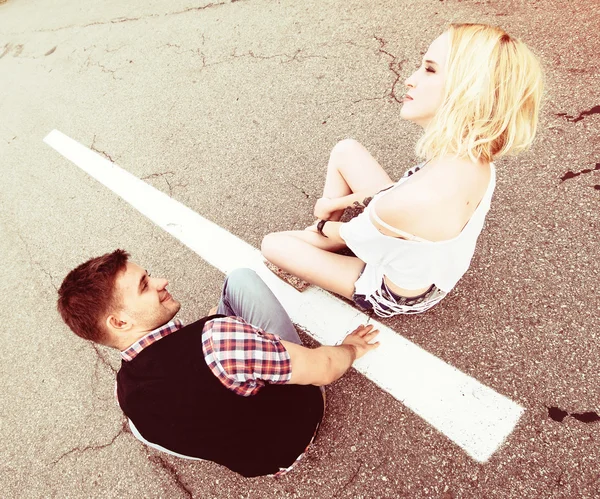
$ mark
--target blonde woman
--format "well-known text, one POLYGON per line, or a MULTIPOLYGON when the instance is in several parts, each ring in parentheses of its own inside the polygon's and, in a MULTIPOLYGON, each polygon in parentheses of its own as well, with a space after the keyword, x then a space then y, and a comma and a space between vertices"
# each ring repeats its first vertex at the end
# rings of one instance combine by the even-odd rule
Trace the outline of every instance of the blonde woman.
POLYGON ((524 43, 510 36, 500 28, 475 24, 453 24, 431 44, 419 68, 405 81, 406 93, 400 113, 402 117, 423 127, 424 133, 417 145, 417 152, 425 161, 410 170, 395 184, 363 146, 353 140, 343 140, 332 149, 322 196, 316 203, 314 213, 319 222, 305 230, 271 233, 263 239, 262 252, 269 261, 284 270, 309 282, 353 300, 357 305, 382 317, 423 312, 442 300, 468 269, 495 187, 495 159, 524 150, 530 145, 536 132, 543 82, 540 64, 524 43), (346 223, 339 221, 345 208, 359 203, 366 207, 360 215, 346 223), (334 253, 346 246, 351 249, 356 258, 334 253))

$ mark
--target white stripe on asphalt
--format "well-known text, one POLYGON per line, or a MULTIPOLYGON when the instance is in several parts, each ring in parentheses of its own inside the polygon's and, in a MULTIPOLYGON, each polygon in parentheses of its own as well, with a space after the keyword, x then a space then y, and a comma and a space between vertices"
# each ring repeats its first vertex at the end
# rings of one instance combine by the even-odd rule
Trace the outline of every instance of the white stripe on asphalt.
MULTIPOLYGON (((119 196, 160 227, 172 235, 209 263, 226 274, 237 267, 251 267, 262 277, 285 307, 293 321, 305 329, 320 343, 328 345, 336 344, 351 330, 360 324, 368 322, 368 317, 327 292, 313 286, 301 293, 277 278, 264 266, 262 256, 257 249, 99 155, 58 131, 54 130, 43 140, 50 146, 119 196)), ((524 410, 521 406, 429 353, 380 323, 370 320, 379 330, 380 347, 354 363, 354 367, 368 378, 393 396, 480 462, 486 462, 513 430, 524 410)))

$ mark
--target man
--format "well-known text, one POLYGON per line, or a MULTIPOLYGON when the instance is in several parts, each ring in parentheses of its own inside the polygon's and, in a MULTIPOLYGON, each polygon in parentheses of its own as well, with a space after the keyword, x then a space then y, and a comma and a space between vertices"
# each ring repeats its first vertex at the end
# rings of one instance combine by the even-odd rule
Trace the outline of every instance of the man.
POLYGON ((122 364, 117 376, 117 397, 135 435, 149 445, 182 457, 212 460, 245 476, 274 475, 287 471, 303 454, 314 438, 324 412, 324 397, 321 387, 341 377, 357 359, 379 344, 371 342, 378 332, 370 326, 356 328, 339 346, 310 349, 303 347, 295 329, 285 311, 266 285, 251 269, 237 269, 226 278, 220 302, 212 314, 186 326, 174 318, 181 306, 167 291, 168 280, 153 277, 132 261, 124 250, 118 250, 88 261, 70 272, 59 289, 58 309, 64 321, 80 337, 121 350, 122 364))

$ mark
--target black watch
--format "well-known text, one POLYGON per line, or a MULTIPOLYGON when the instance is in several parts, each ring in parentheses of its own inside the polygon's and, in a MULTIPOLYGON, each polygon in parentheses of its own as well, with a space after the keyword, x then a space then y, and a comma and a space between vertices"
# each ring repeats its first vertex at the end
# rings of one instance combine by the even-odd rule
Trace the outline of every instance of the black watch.
POLYGON ((327 220, 320 220, 317 225, 317 229, 318 233, 327 238, 328 238, 328 236, 324 234, 323 229, 327 220))

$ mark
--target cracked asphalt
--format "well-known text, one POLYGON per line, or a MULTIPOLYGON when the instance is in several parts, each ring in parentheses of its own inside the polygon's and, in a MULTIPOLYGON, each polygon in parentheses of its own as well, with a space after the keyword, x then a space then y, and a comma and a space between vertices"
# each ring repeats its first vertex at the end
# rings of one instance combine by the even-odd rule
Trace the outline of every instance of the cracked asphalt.
POLYGON ((519 0, 360 0, 283 0, 99 2, 0 0, 0 255, 1 298, 0 397, 0 497, 12 497, 415 498, 600 497, 600 258, 600 60, 600 5, 597 1, 519 0), (469 272, 445 301, 427 314, 385 321, 398 333, 525 407, 526 411, 512 435, 487 463, 478 464, 401 404, 353 371, 327 389, 328 409, 318 440, 294 471, 281 479, 244 479, 214 464, 179 460, 144 447, 130 433, 112 395, 119 353, 78 340, 60 321, 55 308, 56 289, 67 271, 88 258, 122 246, 154 274, 168 277, 171 291, 182 303, 182 320, 193 321, 216 303, 223 276, 41 141, 55 127, 255 246, 267 232, 308 226, 314 201, 319 197, 329 151, 338 140, 354 136, 397 178, 416 161, 413 150, 419 130, 400 119, 398 99, 404 82, 430 43, 451 20, 498 24, 528 43, 541 58, 547 72, 547 93, 538 137, 530 153, 498 162, 498 184, 491 210, 469 272))

